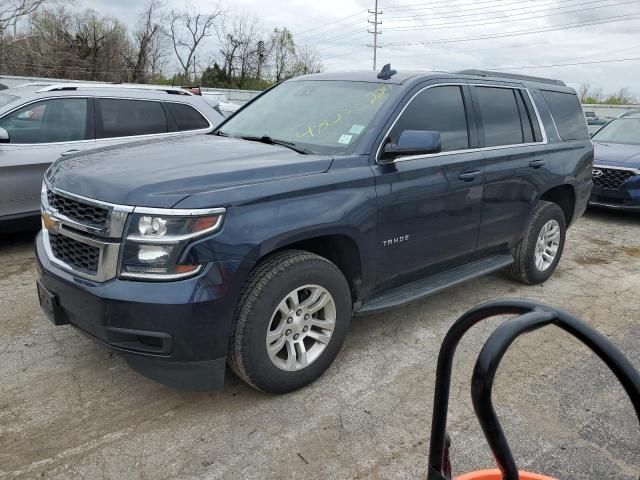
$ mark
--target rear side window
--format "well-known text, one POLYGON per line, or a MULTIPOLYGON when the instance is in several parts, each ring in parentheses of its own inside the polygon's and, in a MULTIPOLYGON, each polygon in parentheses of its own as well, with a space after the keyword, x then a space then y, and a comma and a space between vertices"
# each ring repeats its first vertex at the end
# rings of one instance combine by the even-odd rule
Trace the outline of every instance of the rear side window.
POLYGON ((96 113, 98 117, 97 132, 97 138, 107 138, 164 133, 168 131, 166 116, 160 102, 136 100, 112 99, 96 99, 96 113))
POLYGON ((543 96, 552 114, 561 139, 566 141, 573 140, 590 139, 583 112, 577 96, 573 94, 548 91, 541 91, 543 96))
POLYGON ((176 122, 179 131, 185 131, 201 129, 205 129, 210 126, 209 122, 196 109, 189 105, 169 102, 165 104, 168 108, 176 122))
MULTIPOLYGON (((508 88, 482 87, 475 87, 475 93, 479 104, 481 117, 484 130, 485 146, 489 147, 493 146, 514 145, 524 143, 523 125, 521 121, 520 113, 515 90, 508 88)), ((528 132, 528 137, 532 134, 528 132)))
POLYGON ((396 143, 403 130, 416 130, 437 131, 441 133, 442 151, 451 151, 469 149, 469 142, 465 108, 461 89, 457 86, 441 86, 427 89, 417 95, 409 104, 394 127, 390 135, 392 142, 396 143))

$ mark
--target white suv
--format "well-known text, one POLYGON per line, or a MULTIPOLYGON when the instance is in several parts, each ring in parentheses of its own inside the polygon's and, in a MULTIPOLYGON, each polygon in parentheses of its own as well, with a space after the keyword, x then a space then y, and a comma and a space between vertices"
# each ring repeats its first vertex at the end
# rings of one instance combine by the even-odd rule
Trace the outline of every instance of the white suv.
POLYGON ((25 85, 0 92, 0 230, 15 230, 34 223, 40 212, 40 189, 44 171, 57 158, 87 150, 137 140, 160 137, 189 135, 211 132, 225 118, 201 97, 181 88, 115 84, 69 83, 47 85, 40 83, 25 85))

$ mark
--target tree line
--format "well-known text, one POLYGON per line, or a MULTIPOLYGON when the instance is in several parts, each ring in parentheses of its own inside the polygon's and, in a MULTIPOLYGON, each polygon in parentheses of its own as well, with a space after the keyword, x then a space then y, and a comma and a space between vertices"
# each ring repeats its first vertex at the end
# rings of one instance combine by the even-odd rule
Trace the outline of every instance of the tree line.
POLYGON ((302 74, 319 72, 324 68, 317 52, 310 46, 296 42, 293 32, 282 26, 268 33, 257 17, 246 13, 226 10, 221 3, 205 12, 195 8, 186 0, 182 8, 171 9, 161 0, 151 0, 140 10, 134 28, 129 28, 119 19, 103 15, 91 9, 78 12, 65 0, 2 0, 0 7, 0 73, 4 74, 114 82, 154 83, 249 89, 263 89, 274 83, 302 74))
POLYGON ((578 92, 581 104, 598 104, 621 105, 634 105, 638 103, 638 98, 632 94, 628 88, 623 88, 614 93, 603 93, 602 88, 592 88, 587 84, 582 84, 578 92))

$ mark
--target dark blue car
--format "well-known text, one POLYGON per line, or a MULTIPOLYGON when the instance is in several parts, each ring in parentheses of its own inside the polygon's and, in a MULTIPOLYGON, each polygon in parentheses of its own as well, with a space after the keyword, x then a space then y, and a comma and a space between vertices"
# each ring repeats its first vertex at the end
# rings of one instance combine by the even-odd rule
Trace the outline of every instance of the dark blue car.
POLYGON ((589 205, 601 206, 623 210, 640 211, 640 111, 636 110, 626 113, 604 126, 593 138, 595 149, 593 176, 594 185, 589 205))
POLYGON ((124 357, 138 371, 172 387, 205 390, 222 387, 227 363, 242 379, 260 390, 281 393, 302 387, 320 376, 336 357, 347 334, 352 316, 384 311, 430 295, 457 284, 502 269, 519 282, 539 285, 552 275, 562 255, 567 229, 584 212, 591 192, 593 148, 576 92, 560 81, 478 71, 420 74, 386 69, 380 72, 325 73, 291 79, 265 92, 230 117, 210 135, 134 143, 63 157, 48 169, 42 191, 43 229, 37 239, 40 305, 56 325, 70 324, 124 357))

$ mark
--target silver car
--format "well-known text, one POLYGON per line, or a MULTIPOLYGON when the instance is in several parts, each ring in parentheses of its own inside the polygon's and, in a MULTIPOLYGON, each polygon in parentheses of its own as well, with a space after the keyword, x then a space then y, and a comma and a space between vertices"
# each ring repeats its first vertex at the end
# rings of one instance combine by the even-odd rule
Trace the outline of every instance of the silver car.
POLYGON ((133 85, 64 83, 66 84, 28 84, 0 92, 0 230, 20 229, 23 225, 35 224, 40 208, 40 189, 44 171, 57 158, 90 149, 146 138, 190 135, 209 132, 224 119, 216 109, 200 97, 180 88, 133 85))

